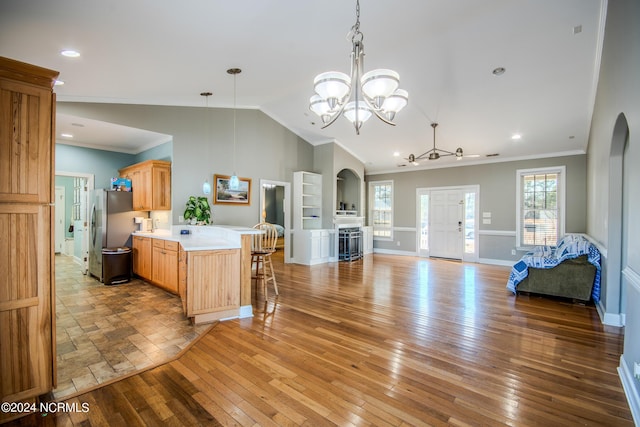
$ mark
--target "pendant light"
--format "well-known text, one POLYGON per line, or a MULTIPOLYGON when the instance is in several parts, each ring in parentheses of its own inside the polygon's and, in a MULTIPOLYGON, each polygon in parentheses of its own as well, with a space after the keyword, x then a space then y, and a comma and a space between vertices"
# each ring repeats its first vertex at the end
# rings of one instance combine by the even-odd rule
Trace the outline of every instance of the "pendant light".
MULTIPOLYGON (((205 195, 209 195, 211 192, 211 186, 207 178, 205 181, 202 187, 202 191, 205 195)), ((206 110, 205 117, 209 111, 208 100, 210 95, 211 97, 212 93, 213 92, 204 92, 200 93, 200 95, 205 97, 206 101, 206 110)), ((208 125, 207 126, 206 132, 207 136, 207 139, 211 140, 210 139, 209 125, 208 125)), ((205 122, 208 124, 209 122, 209 120, 205 119, 205 122)))
POLYGON ((321 117, 324 125, 323 129, 335 122, 341 114, 355 126, 356 133, 359 134, 362 124, 374 115, 387 124, 394 125, 393 121, 397 112, 404 108, 408 102, 408 91, 398 88, 400 81, 399 74, 393 70, 385 69, 377 69, 364 73, 364 55, 363 35, 360 29, 360 4, 356 0, 356 22, 352 27, 350 32, 352 44, 351 63, 351 75, 334 71, 325 72, 316 76, 314 80, 315 94, 310 98, 309 109, 321 117))
POLYGON ((233 174, 230 178, 229 183, 229 188, 233 190, 239 189, 239 181, 238 177, 236 173, 236 82, 237 74, 241 73, 241 69, 237 68, 231 68, 227 70, 227 73, 234 76, 234 99, 233 122, 233 174))

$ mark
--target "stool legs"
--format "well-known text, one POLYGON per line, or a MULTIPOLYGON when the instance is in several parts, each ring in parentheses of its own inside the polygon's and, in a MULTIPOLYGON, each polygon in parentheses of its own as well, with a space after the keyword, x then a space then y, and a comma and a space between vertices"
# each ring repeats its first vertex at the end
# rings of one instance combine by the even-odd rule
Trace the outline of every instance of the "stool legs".
POLYGON ((255 263, 255 273, 252 277, 252 279, 256 279, 256 288, 259 281, 262 285, 265 302, 268 298, 268 282, 271 281, 273 282, 275 294, 279 295, 278 289, 272 262, 270 256, 266 255, 252 255, 252 264, 255 263), (269 264, 268 268, 269 268, 270 275, 267 275, 267 263, 269 264))

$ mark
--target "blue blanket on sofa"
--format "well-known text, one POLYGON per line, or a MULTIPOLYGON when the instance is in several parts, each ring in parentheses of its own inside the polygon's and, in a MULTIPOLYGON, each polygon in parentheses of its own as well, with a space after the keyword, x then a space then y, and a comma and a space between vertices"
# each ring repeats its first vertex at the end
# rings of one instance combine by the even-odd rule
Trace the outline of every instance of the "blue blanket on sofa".
POLYGON ((557 246, 537 246, 533 250, 522 257, 513 267, 506 288, 515 294, 517 285, 528 276, 528 268, 531 267, 545 269, 553 268, 565 260, 576 258, 582 255, 587 255, 588 262, 596 267, 596 272, 591 296, 594 302, 598 302, 600 295, 600 279, 601 275, 600 254, 597 248, 583 236, 569 234, 559 240, 557 246))

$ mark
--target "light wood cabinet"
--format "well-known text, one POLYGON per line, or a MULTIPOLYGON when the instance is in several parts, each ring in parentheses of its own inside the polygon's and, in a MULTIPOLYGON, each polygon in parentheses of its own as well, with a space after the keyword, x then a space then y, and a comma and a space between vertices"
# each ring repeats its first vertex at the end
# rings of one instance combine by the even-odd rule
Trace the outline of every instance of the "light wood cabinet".
POLYGON ((178 259, 178 292, 180 296, 182 304, 184 314, 187 315, 187 252, 183 250, 181 245, 179 250, 178 259))
MULTIPOLYGON (((55 387, 55 323, 53 247, 53 165, 55 98, 52 89, 58 72, 0 57, 0 236, 0 325, 0 364, 2 371, 1 402, 30 401, 49 392, 55 387)), ((0 422, 8 419, 11 415, 3 411, 0 415, 0 422)))
POLYGON ((178 269, 179 265, 178 254, 179 245, 177 242, 158 239, 153 239, 152 258, 152 268, 151 281, 156 285, 174 294, 178 294, 178 269))
POLYGON ((120 169, 119 172, 120 176, 131 180, 133 196, 133 206, 134 210, 146 211, 155 210, 171 210, 171 163, 167 161, 155 160, 149 160, 120 169))
POLYGON ((132 240, 133 258, 133 273, 144 279, 151 280, 152 245, 152 239, 148 237, 138 236, 133 236, 132 240))
POLYGON ((194 318, 194 323, 208 322, 231 316, 237 316, 240 305, 240 299, 241 249, 228 249, 226 250, 216 250, 194 251, 187 252, 186 296, 187 300, 187 316, 194 318))

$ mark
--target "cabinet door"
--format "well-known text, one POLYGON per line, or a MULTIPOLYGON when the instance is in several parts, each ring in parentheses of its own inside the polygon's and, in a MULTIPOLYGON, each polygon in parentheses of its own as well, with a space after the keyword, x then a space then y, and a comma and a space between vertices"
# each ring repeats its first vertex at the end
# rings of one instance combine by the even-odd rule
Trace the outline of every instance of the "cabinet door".
POLYGON ((193 251, 188 253, 187 272, 188 291, 187 296, 187 314, 190 318, 198 314, 210 313, 240 307, 240 249, 232 250, 204 251, 193 251))
POLYGON ((127 168, 120 171, 120 175, 131 180, 133 207, 134 210, 146 211, 151 210, 151 192, 150 188, 151 184, 151 170, 143 168, 131 167, 132 168, 127 168))
POLYGON ((152 268, 152 274, 151 281, 155 284, 164 289, 178 295, 178 251, 173 249, 169 249, 165 247, 165 243, 172 247, 177 242, 168 242, 158 239, 153 239, 152 268))
POLYGON ((140 277, 149 280, 151 279, 151 239, 147 237, 133 236, 133 272, 140 277))
POLYGON ((53 124, 52 119, 52 92, 48 90, 28 85, 22 85, 12 81, 0 80, 0 110, 2 114, 0 121, 0 202, 41 203, 49 203, 53 201, 52 186, 52 141, 51 136, 53 124))
POLYGON ((171 172, 170 167, 153 166, 152 175, 152 210, 171 210, 171 172))
POLYGON ((47 393, 53 388, 54 350, 55 331, 52 325, 53 308, 51 291, 52 287, 51 224, 51 207, 43 205, 0 204, 0 272, 0 323, 0 339, 2 375, 1 401, 5 402, 18 400, 47 393))
POLYGON ((179 294, 178 288, 179 266, 178 251, 165 249, 164 258, 164 281, 163 286, 166 290, 175 294, 179 294))
MULTIPOLYGON (((163 287, 165 280, 165 255, 164 246, 156 246, 156 239, 153 239, 152 258, 152 265, 151 280, 153 283, 163 287)), ((160 240, 159 242, 164 243, 160 240)))

